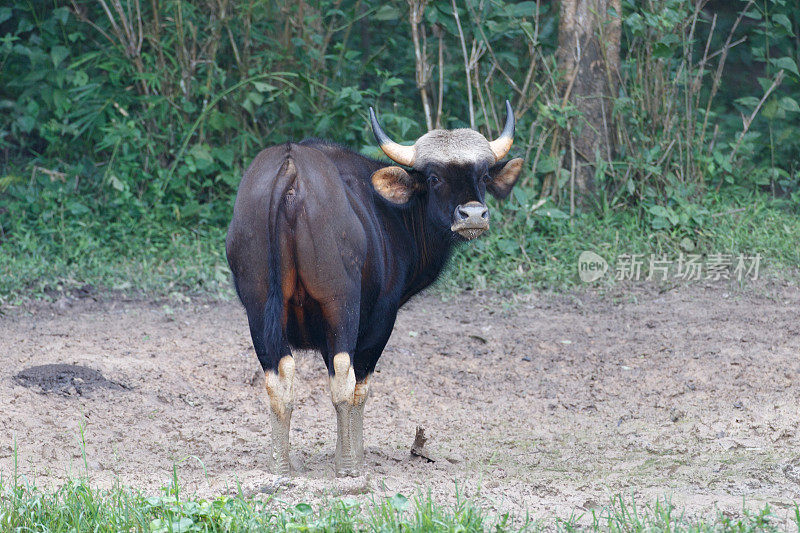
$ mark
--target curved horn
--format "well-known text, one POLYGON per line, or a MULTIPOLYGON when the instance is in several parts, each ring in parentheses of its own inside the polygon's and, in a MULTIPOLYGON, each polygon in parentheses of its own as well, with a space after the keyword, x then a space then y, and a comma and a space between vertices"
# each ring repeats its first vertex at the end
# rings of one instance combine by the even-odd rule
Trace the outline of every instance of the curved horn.
POLYGON ((414 146, 403 146, 391 140, 381 127, 376 118, 373 108, 370 106, 369 111, 371 124, 374 135, 382 151, 392 160, 402 165, 409 166, 413 166, 416 151, 414 146))
POLYGON ((507 115, 506 122, 503 130, 498 138, 490 142, 490 147, 497 161, 503 158, 508 152, 512 146, 515 129, 515 120, 513 110, 508 100, 505 101, 507 115))

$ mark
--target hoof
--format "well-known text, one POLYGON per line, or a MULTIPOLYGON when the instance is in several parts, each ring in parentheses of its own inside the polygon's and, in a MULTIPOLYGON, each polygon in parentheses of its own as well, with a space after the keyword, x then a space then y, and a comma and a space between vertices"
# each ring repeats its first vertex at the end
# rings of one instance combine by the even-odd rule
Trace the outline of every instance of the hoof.
POLYGON ((288 479, 290 475, 291 468, 289 462, 275 464, 273 469, 273 473, 281 479, 288 479))
POLYGON ((336 474, 336 478, 356 477, 360 477, 362 474, 361 470, 356 468, 350 468, 348 469, 337 469, 336 474))
POLYGON ((271 482, 262 486, 258 489, 257 493, 273 494, 277 493, 281 489, 288 488, 294 486, 291 480, 288 476, 283 476, 281 475, 271 482))

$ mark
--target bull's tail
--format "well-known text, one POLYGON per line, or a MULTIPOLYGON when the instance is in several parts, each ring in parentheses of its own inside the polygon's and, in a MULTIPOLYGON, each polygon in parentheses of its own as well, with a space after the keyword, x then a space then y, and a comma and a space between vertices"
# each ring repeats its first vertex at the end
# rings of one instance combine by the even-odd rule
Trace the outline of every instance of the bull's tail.
POLYGON ((284 349, 284 338, 282 325, 283 311, 283 298, 281 276, 281 261, 280 252, 281 248, 279 230, 280 212, 284 205, 284 199, 288 191, 294 183, 297 175, 297 170, 290 153, 291 147, 287 144, 287 154, 284 162, 278 172, 269 202, 268 221, 268 226, 267 230, 269 247, 268 260, 268 292, 264 310, 263 341, 268 361, 260 361, 264 370, 270 369, 276 371, 278 362, 284 354, 280 352, 284 349))

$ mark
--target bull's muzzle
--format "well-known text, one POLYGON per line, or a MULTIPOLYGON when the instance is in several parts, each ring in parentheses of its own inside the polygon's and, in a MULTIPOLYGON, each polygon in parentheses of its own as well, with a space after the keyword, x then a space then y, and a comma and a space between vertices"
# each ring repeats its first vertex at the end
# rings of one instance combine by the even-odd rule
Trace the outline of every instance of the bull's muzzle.
POLYGON ((481 203, 476 201, 472 201, 456 207, 454 215, 454 221, 451 226, 451 230, 468 240, 476 238, 489 228, 489 212, 487 207, 481 203))

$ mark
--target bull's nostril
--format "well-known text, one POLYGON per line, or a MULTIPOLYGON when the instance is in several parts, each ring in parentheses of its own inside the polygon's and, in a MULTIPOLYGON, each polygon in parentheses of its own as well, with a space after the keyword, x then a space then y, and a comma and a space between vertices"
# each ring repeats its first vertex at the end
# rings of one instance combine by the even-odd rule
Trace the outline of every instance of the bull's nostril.
POLYGON ((459 223, 467 223, 480 224, 479 221, 483 221, 488 223, 489 215, 488 208, 485 206, 477 202, 468 202, 470 203, 460 205, 456 207, 454 215, 455 221, 459 223))

